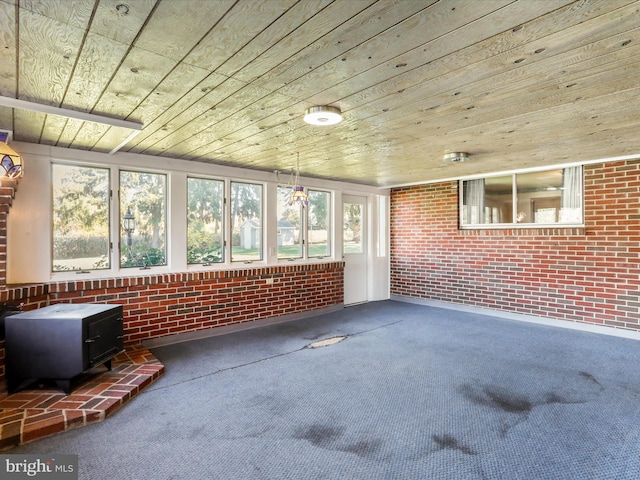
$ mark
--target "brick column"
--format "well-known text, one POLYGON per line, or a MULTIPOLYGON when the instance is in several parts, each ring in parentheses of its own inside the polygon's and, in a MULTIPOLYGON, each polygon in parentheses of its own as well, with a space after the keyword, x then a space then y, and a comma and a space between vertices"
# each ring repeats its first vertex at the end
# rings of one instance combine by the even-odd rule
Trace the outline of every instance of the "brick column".
MULTIPOLYGON (((7 277, 6 273, 7 267, 7 218, 15 193, 17 186, 17 181, 2 178, 0 181, 0 291, 7 291, 7 277)), ((4 381, 5 375, 5 357, 4 340, 0 340, 0 382, 4 381)))
POLYGON ((6 271, 7 263, 7 219, 17 186, 17 181, 15 180, 2 179, 0 182, 0 289, 5 289, 7 285, 6 271))

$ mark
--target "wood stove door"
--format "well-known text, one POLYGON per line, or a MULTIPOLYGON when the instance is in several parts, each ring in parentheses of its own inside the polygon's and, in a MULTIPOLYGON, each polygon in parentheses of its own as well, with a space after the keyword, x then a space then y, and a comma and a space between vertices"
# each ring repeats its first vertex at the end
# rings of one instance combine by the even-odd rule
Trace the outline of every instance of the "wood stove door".
POLYGON ((88 345, 88 351, 89 367, 91 367, 102 364, 123 350, 123 319, 118 313, 101 318, 95 320, 88 324, 88 335, 84 342, 88 345))

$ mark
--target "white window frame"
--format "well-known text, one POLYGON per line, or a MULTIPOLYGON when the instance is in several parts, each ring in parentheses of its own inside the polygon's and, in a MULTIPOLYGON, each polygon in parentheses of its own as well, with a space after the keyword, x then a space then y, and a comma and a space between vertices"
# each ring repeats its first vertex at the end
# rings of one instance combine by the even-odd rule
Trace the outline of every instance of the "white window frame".
POLYGON ((71 272, 75 273, 100 272, 108 272, 114 269, 114 256, 113 252, 114 238, 119 238, 113 236, 113 218, 112 197, 113 187, 112 170, 108 167, 100 165, 81 164, 58 161, 52 161, 50 164, 50 169, 52 181, 52 199, 53 197, 53 172, 56 166, 82 169, 83 168, 98 170, 104 170, 107 174, 108 182, 107 199, 106 201, 108 221, 108 248, 109 268, 100 268, 65 270, 55 270, 53 254, 55 245, 54 218, 54 213, 55 205, 51 204, 51 219, 50 234, 51 260, 49 268, 52 275, 58 275, 71 272))
MULTIPOLYGON (((301 208, 300 228, 301 244, 301 256, 297 257, 278 257, 278 262, 295 262, 302 261, 306 263, 316 261, 321 261, 328 258, 332 258, 334 250, 333 249, 334 240, 333 233, 333 218, 334 214, 333 207, 334 197, 333 192, 327 189, 304 187, 304 191, 308 196, 310 191, 322 193, 328 195, 327 217, 327 240, 329 253, 326 255, 309 255, 310 242, 309 235, 309 205, 306 205, 301 208)), ((276 201, 281 201, 277 192, 278 188, 293 188, 289 185, 281 184, 276 184, 276 201)), ((276 235, 280 229, 277 225, 279 219, 279 215, 275 215, 276 235)), ((275 251, 278 256, 278 246, 276 241, 275 251)))
POLYGON ((228 228, 226 233, 227 251, 228 264, 245 264, 264 263, 266 258, 266 223, 265 221, 267 217, 265 214, 267 202, 266 201, 267 189, 265 183, 249 180, 233 178, 229 180, 229 187, 226 201, 228 216, 228 228), (260 186, 260 229, 258 238, 260 243, 259 250, 260 258, 252 259, 233 258, 233 206, 232 204, 233 184, 255 185, 260 186))
POLYGON ((307 260, 320 260, 332 257, 334 253, 334 244, 335 238, 333 233, 334 217, 334 210, 333 206, 334 198, 333 192, 326 189, 318 188, 306 188, 305 190, 308 194, 310 190, 316 192, 323 193, 328 195, 327 217, 327 232, 328 254, 324 256, 310 256, 308 251, 310 243, 308 236, 309 229, 308 226, 308 207, 305 207, 305 211, 303 217, 305 248, 304 249, 304 258, 307 260))
POLYGON ((224 265, 227 261, 228 257, 227 247, 228 243, 227 240, 228 220, 229 216, 227 212, 227 201, 226 203, 229 182, 222 178, 210 177, 201 175, 187 174, 186 179, 185 191, 186 197, 186 215, 185 236, 186 240, 185 249, 188 249, 189 242, 188 233, 189 199, 189 179, 218 182, 222 183, 222 198, 221 213, 222 232, 221 239, 222 243, 221 247, 222 259, 220 262, 212 262, 200 263, 196 262, 190 263, 188 259, 188 254, 186 251, 187 259, 187 267, 198 266, 224 265))
POLYGON ((572 165, 570 166, 562 166, 551 168, 524 170, 491 175, 468 177, 470 178, 460 179, 458 185, 459 196, 458 223, 460 229, 515 229, 570 228, 579 228, 584 227, 584 217, 585 213, 584 200, 584 169, 582 165, 572 165), (570 168, 579 167, 581 178, 580 205, 581 217, 579 222, 569 222, 539 223, 523 221, 517 221, 518 211, 517 175, 535 172, 542 172, 570 168), (464 186, 465 182, 472 180, 495 178, 511 176, 512 190, 512 217, 511 222, 493 223, 463 223, 463 212, 466 207, 464 195, 464 186))
MULTIPOLYGON (((19 284, 135 277, 141 275, 156 275, 196 271, 245 269, 244 262, 230 262, 229 195, 231 180, 263 185, 263 238, 262 261, 252 261, 253 267, 283 265, 286 261, 280 261, 273 252, 276 245, 275 212, 276 199, 275 186, 279 183, 272 173, 176 159, 160 159, 136 154, 111 156, 99 153, 30 145, 24 150, 27 158, 32 158, 29 175, 20 182, 20 211, 29 214, 9 216, 7 279, 12 284, 19 284), (106 168, 110 173, 111 193, 109 203, 110 269, 52 272, 52 193, 42 195, 43 184, 51 191, 51 163, 59 163, 91 168, 106 168), (167 238, 166 265, 156 265, 142 272, 136 267, 120 268, 120 223, 122 215, 118 195, 120 170, 139 171, 167 175, 167 238), (225 180, 225 261, 209 265, 199 264, 188 264, 186 246, 187 180, 188 176, 225 180)), ((359 194, 376 195, 380 189, 322 179, 306 179, 305 188, 328 193, 329 208, 328 217, 328 248, 315 256, 309 256, 308 252, 294 263, 298 265, 314 264, 338 261, 342 258, 340 210, 342 194, 347 190, 359 194)))
POLYGON ((164 172, 152 171, 144 169, 137 169, 131 168, 117 167, 117 188, 114 190, 118 192, 117 198, 118 204, 116 210, 119 214, 116 222, 114 217, 112 222, 118 224, 118 235, 119 243, 117 263, 119 272, 130 270, 149 270, 153 268, 167 268, 169 264, 170 253, 169 249, 170 241, 170 223, 169 218, 170 194, 170 184, 171 178, 169 172, 164 172), (122 226, 123 216, 128 212, 122 208, 121 187, 121 180, 123 172, 164 176, 165 183, 163 219, 165 224, 164 233, 164 264, 148 264, 144 262, 142 266, 138 265, 130 266, 122 266, 122 257, 125 247, 122 243, 123 236, 122 233, 122 226))

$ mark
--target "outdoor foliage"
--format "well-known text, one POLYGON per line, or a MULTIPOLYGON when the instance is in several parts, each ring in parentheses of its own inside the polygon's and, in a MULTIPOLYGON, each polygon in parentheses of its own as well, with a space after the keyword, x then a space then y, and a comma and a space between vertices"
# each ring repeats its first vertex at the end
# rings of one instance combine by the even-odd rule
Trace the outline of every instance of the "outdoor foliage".
POLYGON ((300 232, 302 225, 302 219, 301 214, 302 208, 301 204, 297 203, 289 204, 290 195, 293 191, 292 186, 277 186, 277 193, 278 236, 278 258, 289 258, 287 259, 300 258, 302 255, 302 245, 300 232))
POLYGON ((189 264, 198 263, 215 263, 223 261, 223 216, 224 182, 217 180, 189 178, 188 183, 187 242, 187 260, 189 264))
POLYGON ((344 203, 344 221, 345 241, 347 238, 354 243, 360 243, 361 228, 362 208, 360 204, 348 203, 344 203))
POLYGON ((231 202, 232 254, 231 252, 232 260, 243 260, 247 261, 258 260, 262 258, 261 251, 262 229, 261 221, 262 213, 262 186, 258 184, 231 182, 231 202), (251 222, 251 227, 246 229, 244 239, 241 230, 243 226, 248 227, 247 222, 251 222))
MULTIPOLYGON (((167 264, 167 176, 163 174, 122 170, 119 174, 119 207, 116 212, 111 211, 111 169, 54 163, 53 168, 53 271, 110 269, 111 248, 120 249, 120 267, 147 267, 167 264), (110 222, 117 222, 120 230, 120 242, 111 240, 110 222), (134 221, 133 228, 126 232, 122 217, 129 211, 134 221)), ((187 260, 189 264, 201 264, 224 262, 226 232, 230 234, 233 261, 249 261, 262 259, 262 217, 263 187, 259 184, 230 182, 229 201, 230 233, 225 220, 225 181, 192 177, 187 179, 187 260)), ((310 256, 324 256, 329 254, 328 233, 329 192, 308 190, 309 205, 303 209, 298 205, 287 206, 286 198, 292 189, 283 187, 278 190, 279 220, 286 221, 287 241, 279 246, 279 255, 289 258, 296 258, 302 255, 301 238, 306 235, 310 256), (303 214, 307 216, 308 233, 302 232, 303 214)))
POLYGON ((120 212, 130 211, 135 219, 135 230, 131 234, 127 233, 121 224, 121 267, 140 267, 144 268, 154 265, 166 265, 166 175, 143 172, 120 171, 120 212))
POLYGON ((59 164, 54 164, 52 168, 53 192, 53 271, 79 270, 91 268, 109 268, 109 169, 84 167, 59 164))
POLYGON ((322 191, 309 190, 308 223, 308 257, 321 256, 327 256, 331 254, 329 240, 329 217, 330 193, 322 191), (316 237, 313 232, 324 234, 316 237))
POLYGON ((108 254, 109 250, 108 238, 92 235, 56 235, 54 238, 54 259, 69 259, 91 257, 99 257, 103 255, 108 254))

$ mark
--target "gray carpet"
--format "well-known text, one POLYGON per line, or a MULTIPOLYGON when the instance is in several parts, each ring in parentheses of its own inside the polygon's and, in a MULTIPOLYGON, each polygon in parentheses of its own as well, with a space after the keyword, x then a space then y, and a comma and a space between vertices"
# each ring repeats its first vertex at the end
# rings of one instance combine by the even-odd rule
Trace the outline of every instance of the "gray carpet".
POLYGON ((297 480, 320 479, 640 479, 640 345, 638 341, 397 302, 387 301, 356 306, 318 317, 153 349, 166 368, 166 375, 105 422, 38 441, 9 452, 78 454, 81 479, 293 479, 297 480), (306 348, 310 343, 343 335, 343 341, 319 348, 306 348))

